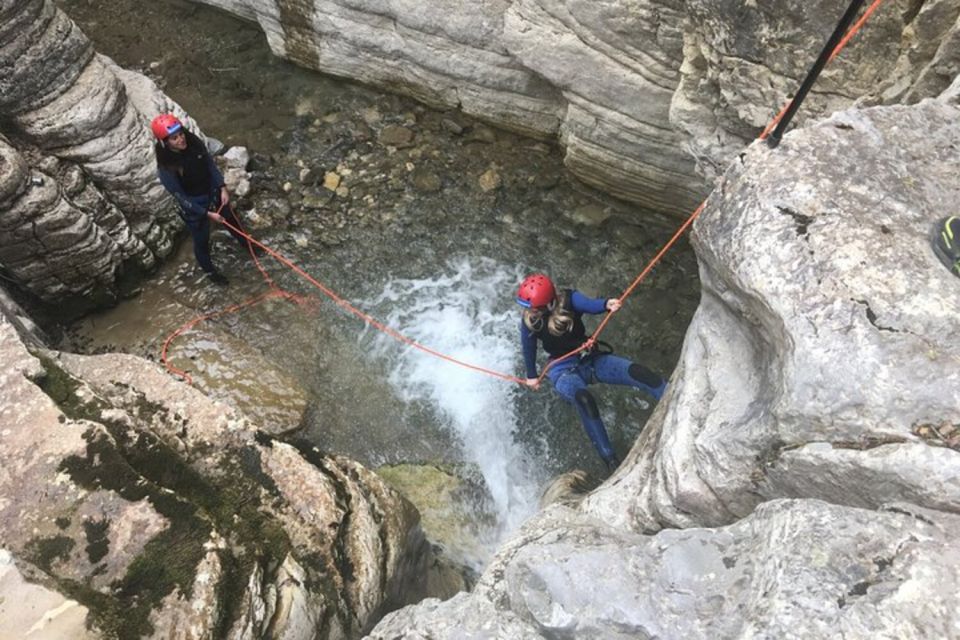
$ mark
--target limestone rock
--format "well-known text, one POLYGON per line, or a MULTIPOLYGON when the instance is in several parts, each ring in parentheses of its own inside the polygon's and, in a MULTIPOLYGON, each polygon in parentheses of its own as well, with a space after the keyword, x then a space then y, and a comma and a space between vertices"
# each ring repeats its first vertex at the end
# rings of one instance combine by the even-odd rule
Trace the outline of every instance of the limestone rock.
POLYGON ((415 134, 412 130, 406 127, 398 125, 388 125, 381 130, 378 139, 382 145, 403 148, 412 146, 415 134))
POLYGON ((6 318, 0 316, 0 416, 0 537, 11 555, 36 579, 53 589, 66 592, 89 609, 87 624, 106 637, 209 638, 228 628, 232 639, 270 637, 296 639, 354 637, 386 610, 430 594, 421 580, 434 557, 418 526, 418 514, 408 502, 359 464, 273 439, 242 416, 167 375, 154 364, 126 355, 82 356, 39 350, 41 360, 29 353, 6 318))
MULTIPOLYGON (((454 107, 499 126, 542 137, 557 137, 566 148, 566 164, 577 177, 614 194, 674 214, 689 213, 744 145, 752 141, 795 90, 843 11, 833 0, 786 0, 775 5, 737 0, 493 0, 481 3, 356 0, 328 0, 280 5, 260 0, 205 0, 209 3, 260 23, 274 52, 305 66, 405 93, 432 105, 454 107)), ((840 57, 828 67, 798 116, 797 124, 861 101, 910 102, 938 95, 957 77, 959 0, 895 1, 877 10, 840 57)))
POLYGON ((939 263, 928 243, 934 222, 960 198, 960 188, 952 177, 960 167, 954 150, 960 145, 958 107, 928 100, 914 107, 881 107, 849 111, 788 135, 775 151, 758 142, 729 170, 694 227, 692 239, 700 260, 703 292, 670 387, 614 487, 603 488, 584 502, 592 514, 637 529, 725 524, 747 514, 764 499, 781 496, 817 498, 839 504, 875 508, 886 502, 904 500, 935 509, 955 510, 960 502, 959 451, 915 434, 921 424, 960 424, 960 337, 955 320, 960 312, 956 278, 939 263))
POLYGON ((67 599, 62 595, 41 585, 28 582, 20 572, 8 551, 0 548, 0 637, 9 638, 23 637, 28 633, 50 640, 94 640, 99 635, 86 628, 87 609, 74 600, 67 599))
POLYGON ((479 177, 478 184, 483 192, 489 192, 500 188, 503 182, 502 178, 495 168, 490 168, 479 177))
POLYGON ((949 637, 960 623, 953 598, 960 583, 956 563, 960 558, 960 517, 896 507, 876 512, 809 500, 768 502, 740 522, 718 529, 666 530, 652 536, 628 533, 556 506, 531 521, 492 561, 475 591, 440 603, 432 599, 389 615, 370 633, 370 639, 494 637, 504 639, 558 638, 626 638, 700 639, 758 637, 836 638, 838 632, 850 639, 949 637))
POLYGON ((0 209, 8 212, 4 223, 21 227, 29 216, 42 221, 42 241, 25 242, 19 249, 8 246, 2 260, 21 286, 49 303, 68 294, 95 306, 111 302, 124 292, 117 291, 117 279, 126 268, 152 269, 158 258, 171 253, 173 233, 180 225, 173 204, 157 180, 147 121, 160 110, 178 110, 151 82, 142 76, 120 70, 108 59, 97 55, 79 29, 50 0, 13 0, 4 4, 0 40, 0 154, 5 159, 0 174, 0 209), (63 198, 44 197, 22 189, 24 183, 9 171, 8 163, 14 154, 22 156, 15 164, 26 165, 27 176, 38 170, 48 177, 47 184, 62 181, 63 198), (79 251, 64 252, 64 243, 75 245, 79 251))
POLYGON ((250 154, 246 147, 239 146, 237 147, 232 147, 225 152, 222 157, 228 168, 233 168, 246 170, 250 160, 250 154))

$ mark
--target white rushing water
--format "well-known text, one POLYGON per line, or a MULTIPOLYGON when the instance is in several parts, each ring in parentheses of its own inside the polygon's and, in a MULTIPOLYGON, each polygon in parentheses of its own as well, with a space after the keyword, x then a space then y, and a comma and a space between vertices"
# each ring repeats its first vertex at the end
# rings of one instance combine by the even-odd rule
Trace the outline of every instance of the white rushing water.
MULTIPOLYGON (((390 361, 390 383, 405 402, 428 402, 461 442, 464 460, 477 466, 490 492, 498 520, 497 537, 512 530, 535 511, 539 493, 537 474, 513 434, 518 421, 514 398, 517 385, 447 362, 381 335, 375 339, 377 355, 390 361)), ((463 361, 512 375, 518 372, 519 347, 517 334, 518 312, 511 295, 523 274, 514 267, 508 268, 490 259, 475 258, 450 261, 446 272, 429 279, 391 281, 371 306, 383 313, 388 325, 426 346, 463 361)))

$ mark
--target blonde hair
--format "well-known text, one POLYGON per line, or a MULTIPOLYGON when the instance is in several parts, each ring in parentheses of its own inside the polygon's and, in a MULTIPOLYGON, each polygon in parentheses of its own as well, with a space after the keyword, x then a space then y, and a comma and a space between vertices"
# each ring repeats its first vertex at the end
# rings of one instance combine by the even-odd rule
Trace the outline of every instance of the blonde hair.
POLYGON ((530 308, 523 311, 523 323, 530 331, 537 333, 545 327, 552 336, 559 336, 571 331, 574 325, 574 317, 569 308, 567 291, 560 291, 551 305, 545 308, 530 308))

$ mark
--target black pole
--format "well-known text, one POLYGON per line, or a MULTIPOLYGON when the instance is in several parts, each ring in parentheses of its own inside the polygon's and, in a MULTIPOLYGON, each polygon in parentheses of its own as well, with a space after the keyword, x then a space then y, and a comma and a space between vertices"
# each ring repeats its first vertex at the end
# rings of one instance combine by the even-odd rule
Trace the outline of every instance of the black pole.
POLYGON ((864 0, 852 0, 823 49, 818 58, 808 73, 786 111, 774 130, 767 138, 767 145, 775 149, 779 144, 782 136, 788 127, 790 122, 824 67, 863 4, 864 0))

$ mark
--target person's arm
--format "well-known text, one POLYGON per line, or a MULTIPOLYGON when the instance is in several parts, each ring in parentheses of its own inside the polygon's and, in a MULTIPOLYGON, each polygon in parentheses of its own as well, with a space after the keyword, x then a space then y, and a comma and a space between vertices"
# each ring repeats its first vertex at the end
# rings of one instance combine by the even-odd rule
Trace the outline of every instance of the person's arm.
POLYGON ((571 305, 573 310, 578 313, 599 314, 609 310, 608 302, 615 299, 595 298, 589 298, 580 292, 575 290, 571 296, 571 305))
POLYGON ((182 210, 184 218, 189 222, 195 222, 201 219, 207 215, 206 208, 192 201, 173 172, 159 167, 158 172, 158 176, 162 185, 176 199, 182 210))
POLYGON ((527 380, 536 379, 538 376, 536 363, 537 347, 537 338, 527 327, 521 319, 520 326, 520 337, 524 360, 526 375, 527 380))

